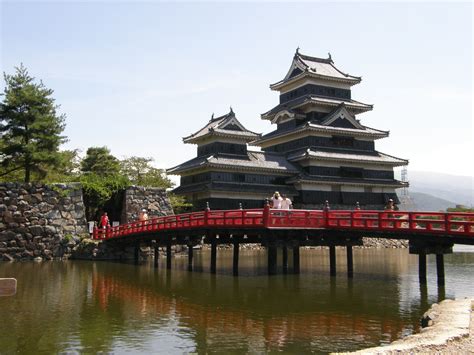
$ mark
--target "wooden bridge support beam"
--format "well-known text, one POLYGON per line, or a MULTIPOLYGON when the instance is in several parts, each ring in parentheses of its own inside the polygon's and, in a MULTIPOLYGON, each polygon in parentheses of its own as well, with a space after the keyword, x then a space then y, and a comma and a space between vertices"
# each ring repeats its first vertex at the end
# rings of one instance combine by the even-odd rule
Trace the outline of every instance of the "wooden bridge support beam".
POLYGON ((153 244, 154 252, 154 267, 157 268, 158 268, 159 262, 159 247, 155 240, 153 244))
POLYGON ((267 245, 268 263, 268 275, 272 275, 276 274, 277 270, 277 249, 276 245, 272 244, 267 245))
POLYGON ((135 243, 134 248, 134 262, 135 264, 139 264, 140 250, 140 243, 135 243))
POLYGON ((437 281, 438 285, 443 286, 445 285, 445 279, 444 260, 444 254, 436 254, 437 277, 437 281))
POLYGON ((217 243, 215 239, 212 239, 211 244, 211 255, 210 268, 211 274, 216 274, 216 268, 217 250, 217 243))
POLYGON ((193 246, 192 244, 188 244, 188 271, 192 271, 193 269, 193 246))
POLYGON ((234 242, 233 245, 233 274, 234 276, 238 276, 239 255, 239 250, 240 246, 239 242, 234 242))
POLYGON ((288 270, 288 249, 286 245, 283 245, 282 248, 282 261, 283 273, 285 273, 286 274, 288 270))
POLYGON ((329 246, 330 262, 330 276, 336 276, 336 253, 335 246, 329 246))
POLYGON ((347 273, 349 278, 353 278, 353 254, 352 245, 348 245, 346 248, 347 252, 347 273))
POLYGON ((452 253, 453 243, 449 242, 440 243, 428 242, 415 242, 410 241, 409 248, 410 254, 419 254, 419 278, 420 284, 427 284, 427 278, 426 255, 429 254, 435 254, 436 256, 437 271, 438 281, 438 286, 444 288, 445 281, 444 264, 444 254, 452 253))
POLYGON ((427 284, 427 278, 426 259, 426 253, 422 251, 422 252, 419 253, 419 280, 420 284, 427 284))
POLYGON ((168 243, 166 246, 166 253, 167 257, 166 264, 167 269, 171 269, 171 262, 172 254, 171 247, 171 243, 168 243))
POLYGON ((300 273, 300 248, 298 244, 293 246, 293 273, 298 274, 300 273))

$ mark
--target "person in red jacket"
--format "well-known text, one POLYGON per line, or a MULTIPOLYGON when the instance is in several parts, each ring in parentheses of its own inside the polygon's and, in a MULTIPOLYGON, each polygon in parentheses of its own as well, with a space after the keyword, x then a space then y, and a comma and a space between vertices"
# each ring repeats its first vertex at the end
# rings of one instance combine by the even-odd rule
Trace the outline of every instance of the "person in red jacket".
POLYGON ((105 229, 110 226, 109 218, 108 217, 107 212, 104 212, 102 216, 101 215, 100 223, 100 227, 103 229, 105 229))

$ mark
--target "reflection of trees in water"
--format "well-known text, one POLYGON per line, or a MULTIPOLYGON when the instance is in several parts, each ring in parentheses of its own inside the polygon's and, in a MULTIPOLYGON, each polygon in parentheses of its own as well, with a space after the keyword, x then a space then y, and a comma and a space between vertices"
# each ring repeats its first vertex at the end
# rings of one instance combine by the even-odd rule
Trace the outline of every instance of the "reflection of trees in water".
POLYGON ((358 287, 347 287, 347 281, 343 284, 334 284, 335 292, 327 292, 327 284, 320 287, 298 292, 298 288, 304 287, 305 280, 297 277, 287 278, 259 278, 237 279, 230 277, 218 277, 213 284, 213 277, 207 274, 195 274, 175 272, 170 278, 163 277, 164 271, 159 272, 143 267, 127 274, 103 272, 93 273, 93 291, 102 311, 107 313, 111 302, 122 302, 122 308, 127 314, 125 318, 140 317, 145 328, 148 322, 156 322, 156 317, 165 318, 176 317, 181 325, 191 329, 198 351, 217 351, 222 344, 235 343, 244 351, 258 350, 262 351, 276 349, 289 350, 296 341, 299 349, 334 350, 342 341, 351 343, 343 348, 359 348, 367 344, 379 344, 380 339, 392 341, 399 337, 405 329, 407 323, 398 316, 397 301, 386 304, 375 301, 376 297, 393 297, 393 290, 386 289, 377 296, 358 287))
MULTIPOLYGON (((201 260, 204 272, 187 273, 176 269, 186 269, 187 258, 174 259, 174 269, 168 274, 165 269, 155 270, 147 265, 139 266, 109 263, 63 262, 0 264, 1 274, 18 278, 18 294, 13 298, 0 298, 0 320, 0 335, 0 350, 6 353, 56 353, 70 350, 81 352, 113 351, 123 345, 131 349, 140 349, 147 344, 153 349, 162 345, 153 340, 157 331, 168 336, 164 329, 171 326, 170 334, 187 337, 190 348, 182 351, 219 352, 229 349, 245 352, 264 352, 268 350, 280 350, 294 352, 354 349, 391 341, 417 328, 419 316, 433 299, 436 288, 429 285, 421 301, 419 283, 401 283, 400 279, 417 280, 417 268, 416 257, 408 256, 408 252, 354 251, 355 277, 351 282, 345 275, 345 253, 338 251, 338 277, 330 279, 328 275, 327 251, 303 250, 301 254, 302 275, 252 276, 230 277, 232 259, 223 251, 219 251, 218 275, 210 275, 207 271, 209 263, 207 253, 196 253, 196 261, 201 260)), ((446 257, 447 274, 474 264, 473 254, 455 254, 446 257)), ((265 272, 265 253, 259 253, 252 261, 242 256, 241 265, 244 276, 256 266, 265 272)))

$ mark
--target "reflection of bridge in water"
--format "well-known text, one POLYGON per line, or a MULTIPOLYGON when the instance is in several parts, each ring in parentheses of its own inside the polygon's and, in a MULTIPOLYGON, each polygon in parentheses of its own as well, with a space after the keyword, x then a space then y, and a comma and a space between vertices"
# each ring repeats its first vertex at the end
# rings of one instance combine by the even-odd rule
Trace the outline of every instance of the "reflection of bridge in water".
POLYGON ((299 273, 300 265, 299 246, 329 246, 330 274, 336 275, 336 246, 344 246, 347 250, 347 270, 349 278, 353 276, 353 263, 352 246, 362 244, 362 237, 409 239, 410 253, 419 254, 419 279, 422 284, 426 283, 426 254, 436 254, 438 283, 444 285, 444 254, 451 253, 454 244, 467 244, 474 245, 474 213, 403 212, 399 211, 368 211, 358 210, 352 211, 328 210, 282 210, 272 209, 267 205, 264 209, 213 211, 208 209, 204 211, 156 218, 147 221, 130 223, 104 230, 94 230, 94 239, 98 239, 121 246, 134 245, 136 262, 139 257, 139 247, 143 244, 155 245, 155 264, 158 265, 158 246, 167 246, 167 267, 171 268, 171 245, 188 245, 188 269, 193 270, 193 247, 202 243, 211 244, 211 273, 216 273, 217 251, 217 244, 234 244, 233 267, 234 275, 238 275, 239 253, 240 243, 258 243, 268 248, 268 274, 275 274, 277 269, 277 248, 282 248, 283 262, 283 271, 288 272, 288 248, 292 249, 293 258, 292 272, 299 273))
MULTIPOLYGON (((139 316, 159 323, 159 318, 173 318, 178 322, 178 326, 190 328, 197 347, 196 352, 211 351, 214 345, 218 349, 218 343, 231 335, 246 342, 247 350, 271 346, 266 350, 285 349, 295 340, 308 344, 319 342, 318 349, 335 349, 335 342, 342 339, 354 339, 353 348, 359 348, 368 342, 376 345, 380 343, 381 338, 386 342, 393 341, 401 337, 407 330, 407 320, 400 319, 398 302, 387 304, 376 300, 385 297, 385 292, 397 295, 396 284, 393 289, 386 288, 381 294, 367 294, 363 287, 354 286, 351 281, 337 285, 331 281, 331 292, 316 288, 302 292, 297 291, 303 281, 297 278, 289 279, 288 285, 283 278, 275 282, 262 282, 262 278, 247 278, 237 279, 221 275, 216 283, 216 276, 205 277, 203 273, 196 279, 181 272, 171 279, 170 273, 158 274, 147 268, 140 268, 118 276, 105 270, 93 272, 92 291, 102 311, 106 313, 109 307, 119 304, 134 317, 139 316), (286 292, 291 293, 287 309, 282 309, 280 300, 275 300, 274 294, 282 295, 286 292)), ((410 322, 415 328, 418 321, 418 316, 414 314, 410 322)))

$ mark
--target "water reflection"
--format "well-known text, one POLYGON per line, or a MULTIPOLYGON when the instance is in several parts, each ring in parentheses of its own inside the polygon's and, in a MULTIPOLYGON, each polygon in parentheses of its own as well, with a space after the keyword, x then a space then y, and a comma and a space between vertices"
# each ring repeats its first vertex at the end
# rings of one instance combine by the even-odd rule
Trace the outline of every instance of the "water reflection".
POLYGON ((404 250, 354 250, 354 279, 347 279, 343 249, 337 252, 338 272, 336 277, 329 277, 329 253, 325 250, 302 250, 301 255, 301 275, 281 274, 270 277, 266 275, 266 256, 264 251, 249 251, 241 254, 239 277, 232 277, 232 251, 219 251, 217 275, 209 273, 209 253, 196 252, 194 272, 187 272, 187 258, 175 258, 172 270, 166 270, 166 261, 161 259, 158 270, 151 264, 137 266, 127 264, 91 262, 0 264, 0 277, 9 276, 18 278, 18 293, 14 298, 0 298, 0 333, 9 337, 0 336, 1 352, 91 352, 138 353, 163 352, 266 352, 270 351, 305 352, 320 352, 353 350, 386 343, 417 330, 420 315, 439 298, 472 295, 473 277, 469 271, 474 264, 474 254, 464 253, 446 256, 446 289, 438 289, 435 261, 428 258, 428 285, 419 286, 417 258, 404 250))

